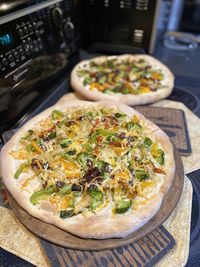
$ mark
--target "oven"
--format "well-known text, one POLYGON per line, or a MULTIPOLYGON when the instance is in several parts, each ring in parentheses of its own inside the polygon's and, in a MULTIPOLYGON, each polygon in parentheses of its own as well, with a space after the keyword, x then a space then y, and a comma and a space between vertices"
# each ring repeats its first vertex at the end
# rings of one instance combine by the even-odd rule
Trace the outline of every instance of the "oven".
POLYGON ((73 1, 54 0, 46 1, 23 1, 5 1, 5 3, 0 5, 0 98, 1 102, 0 109, 0 118, 1 122, 0 129, 0 134, 12 126, 17 126, 39 103, 43 101, 46 97, 53 89, 56 83, 60 81, 77 61, 79 56, 78 48, 79 44, 79 39, 78 30, 76 24, 76 12, 73 1))

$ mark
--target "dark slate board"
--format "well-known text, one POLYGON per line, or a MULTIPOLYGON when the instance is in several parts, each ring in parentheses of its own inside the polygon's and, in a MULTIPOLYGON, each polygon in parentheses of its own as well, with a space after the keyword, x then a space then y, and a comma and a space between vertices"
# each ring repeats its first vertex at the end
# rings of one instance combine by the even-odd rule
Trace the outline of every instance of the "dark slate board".
POLYGON ((162 226, 161 226, 143 238, 139 240, 132 243, 132 244, 114 249, 94 252, 95 251, 84 251, 68 249, 60 247, 56 245, 52 244, 47 241, 40 239, 44 250, 47 256, 52 267, 74 267, 78 266, 87 267, 109 267, 107 266, 126 267, 128 266, 133 267, 151 267, 163 257, 175 244, 175 240, 167 230, 162 226))
POLYGON ((146 117, 151 120, 158 126, 168 135, 175 146, 181 155, 186 156, 190 155, 192 151, 191 150, 190 140, 184 111, 179 109, 169 108, 156 107, 150 106, 138 106, 134 108, 141 113, 146 117))

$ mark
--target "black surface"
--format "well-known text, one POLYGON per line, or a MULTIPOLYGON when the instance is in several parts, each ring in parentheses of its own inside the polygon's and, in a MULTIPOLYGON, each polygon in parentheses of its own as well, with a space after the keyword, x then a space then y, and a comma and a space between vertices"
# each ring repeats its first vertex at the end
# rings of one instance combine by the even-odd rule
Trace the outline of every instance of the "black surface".
POLYGON ((200 248, 200 170, 188 174, 188 178, 191 180, 193 188, 193 192, 192 211, 192 219, 191 228, 190 243, 190 247, 189 258, 186 266, 189 267, 199 267, 200 265, 200 252, 199 254, 200 248))
POLYGON ((0 249, 0 267, 31 267, 35 266, 30 263, 6 251, 1 248, 0 249))
POLYGON ((194 112, 198 110, 199 108, 199 98, 192 92, 181 86, 175 86, 175 87, 172 94, 168 97, 168 99, 181 102, 185 104, 190 110, 194 112))

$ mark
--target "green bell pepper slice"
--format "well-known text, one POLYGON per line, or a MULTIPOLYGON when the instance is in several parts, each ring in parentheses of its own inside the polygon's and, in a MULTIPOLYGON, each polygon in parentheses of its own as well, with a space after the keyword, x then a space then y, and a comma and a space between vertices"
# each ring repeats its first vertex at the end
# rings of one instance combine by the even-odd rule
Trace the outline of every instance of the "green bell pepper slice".
POLYGON ((90 207, 91 211, 95 211, 98 206, 102 204, 103 200, 103 193, 97 189, 91 189, 93 190, 89 190, 89 194, 91 198, 90 207))
POLYGON ((71 192, 71 185, 64 185, 59 191, 60 194, 67 194, 71 192))
POLYGON ((50 188, 44 189, 37 191, 31 195, 30 200, 30 202, 34 205, 38 204, 41 200, 45 200, 46 199, 54 192, 54 188, 52 187, 48 187, 50 188))
POLYGON ((165 164, 164 163, 165 158, 165 154, 163 150, 162 149, 158 149, 159 156, 153 158, 161 165, 165 164))
POLYGON ((26 162, 24 163, 23 163, 20 165, 15 173, 15 178, 18 179, 20 175, 28 165, 28 163, 26 162))
POLYGON ((57 110, 53 110, 52 113, 52 118, 53 120, 60 119, 62 116, 63 118, 64 113, 61 111, 57 110))

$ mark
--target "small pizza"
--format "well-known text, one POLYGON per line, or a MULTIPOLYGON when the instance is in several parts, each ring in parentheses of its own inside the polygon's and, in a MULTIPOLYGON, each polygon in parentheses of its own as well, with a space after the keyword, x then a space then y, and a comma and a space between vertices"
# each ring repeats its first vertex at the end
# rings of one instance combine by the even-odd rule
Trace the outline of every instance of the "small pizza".
POLYGON ((89 99, 94 100, 115 100, 130 105, 137 105, 151 103, 167 97, 172 91, 174 84, 174 76, 168 68, 156 59, 147 55, 123 55, 119 56, 105 56, 83 61, 76 65, 71 74, 71 85, 74 90, 89 99))
POLYGON ((1 168, 3 180, 6 187, 20 205, 33 216, 38 218, 45 222, 53 224, 71 233, 84 238, 95 238, 99 239, 115 237, 124 237, 146 224, 158 211, 165 195, 168 191, 174 176, 175 167, 172 144, 165 133, 135 110, 123 104, 105 101, 99 102, 71 101, 71 103, 56 105, 48 109, 32 119, 23 126, 1 150, 1 168))

